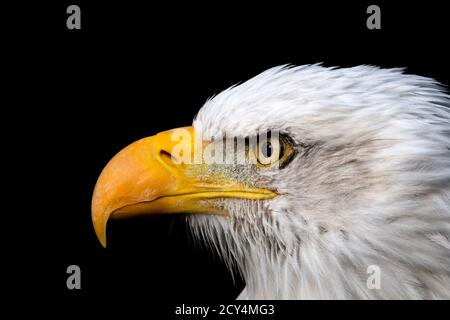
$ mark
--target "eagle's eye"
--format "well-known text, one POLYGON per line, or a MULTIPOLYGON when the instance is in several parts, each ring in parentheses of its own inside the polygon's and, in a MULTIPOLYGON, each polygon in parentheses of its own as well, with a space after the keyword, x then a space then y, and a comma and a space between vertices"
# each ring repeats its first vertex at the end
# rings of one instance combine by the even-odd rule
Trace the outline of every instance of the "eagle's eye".
POLYGON ((293 147, 289 139, 281 134, 269 131, 265 133, 260 135, 259 135, 256 143, 255 152, 258 167, 268 167, 273 165, 278 164, 280 168, 286 166, 289 161, 292 157, 293 151, 293 147))
POLYGON ((274 151, 274 147, 272 146, 272 142, 267 140, 263 142, 259 145, 260 151, 265 158, 270 158, 272 155, 274 151))

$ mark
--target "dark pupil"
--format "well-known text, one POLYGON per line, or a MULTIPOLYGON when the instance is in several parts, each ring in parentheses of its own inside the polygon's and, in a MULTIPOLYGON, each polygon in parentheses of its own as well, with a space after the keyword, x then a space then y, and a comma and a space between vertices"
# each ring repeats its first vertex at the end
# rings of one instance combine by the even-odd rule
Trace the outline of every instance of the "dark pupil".
POLYGON ((273 152, 273 148, 271 142, 266 141, 266 142, 263 143, 262 154, 263 152, 264 157, 269 158, 271 157, 273 152))

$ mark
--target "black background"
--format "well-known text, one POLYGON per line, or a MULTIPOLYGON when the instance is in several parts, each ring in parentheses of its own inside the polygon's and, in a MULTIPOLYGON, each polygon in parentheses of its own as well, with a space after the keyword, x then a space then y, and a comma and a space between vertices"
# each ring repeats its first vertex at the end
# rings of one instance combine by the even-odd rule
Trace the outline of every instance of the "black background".
MULTIPOLYGON (((132 306, 135 299, 144 300, 147 306, 166 314, 174 302, 232 301, 245 286, 238 275, 235 280, 209 249, 195 247, 181 216, 158 216, 110 222, 108 228, 108 247, 104 250, 95 237, 90 218, 90 201, 95 182, 103 167, 114 154, 131 142, 167 129, 188 125, 207 98, 234 84, 245 80, 272 66, 283 64, 305 64, 323 62, 325 66, 349 66, 371 64, 386 67, 407 67, 406 72, 432 77, 449 85, 448 13, 440 2, 393 2, 291 3, 246 4, 229 2, 206 4, 168 2, 163 5, 141 4, 124 1, 74 1, 41 4, 21 9, 22 19, 12 24, 13 28, 21 26, 21 21, 28 20, 24 36, 14 38, 15 46, 23 46, 16 60, 10 62, 16 69, 9 83, 18 86, 13 99, 18 122, 12 135, 20 137, 21 143, 15 146, 26 154, 19 161, 27 178, 28 196, 17 201, 14 212, 25 212, 13 228, 33 236, 31 240, 18 234, 11 240, 21 248, 13 252, 20 258, 8 263, 14 268, 20 268, 26 280, 18 291, 30 292, 30 271, 35 281, 31 287, 39 292, 35 299, 44 293, 51 303, 73 303, 80 309, 86 304, 108 301, 109 308, 119 305, 132 306), (66 267, 72 264, 80 265, 82 273, 82 290, 66 289, 66 267), (366 7, 371 4, 380 4, 382 30, 366 29, 366 7), (81 7, 81 30, 68 30, 66 9, 72 3, 81 7)), ((15 188, 17 196, 24 184, 15 188)))

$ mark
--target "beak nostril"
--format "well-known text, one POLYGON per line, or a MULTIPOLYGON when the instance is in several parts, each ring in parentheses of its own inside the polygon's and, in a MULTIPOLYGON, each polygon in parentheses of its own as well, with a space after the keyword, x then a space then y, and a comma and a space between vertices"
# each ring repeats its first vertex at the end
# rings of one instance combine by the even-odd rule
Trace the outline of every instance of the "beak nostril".
POLYGON ((176 158, 174 157, 168 152, 164 150, 161 150, 159 154, 159 158, 164 162, 170 165, 172 165, 176 163, 176 158))

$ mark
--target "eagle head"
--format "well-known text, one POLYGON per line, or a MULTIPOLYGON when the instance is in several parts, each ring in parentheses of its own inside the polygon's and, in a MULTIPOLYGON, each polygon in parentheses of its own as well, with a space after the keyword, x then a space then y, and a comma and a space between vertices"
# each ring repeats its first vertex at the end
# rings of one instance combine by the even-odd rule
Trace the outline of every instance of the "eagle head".
POLYGON ((413 299, 450 298, 450 120, 449 97, 433 79, 403 73, 403 69, 381 69, 370 65, 347 68, 329 68, 318 65, 295 66, 283 66, 272 68, 241 84, 231 87, 208 100, 194 119, 192 127, 170 130, 135 142, 118 153, 102 171, 95 188, 92 204, 92 217, 95 230, 102 244, 106 246, 106 224, 108 219, 158 213, 190 213, 186 217, 194 235, 213 247, 229 267, 240 272, 247 285, 242 298, 261 299, 413 299), (370 285, 371 270, 375 270, 378 281, 375 286, 370 285))

